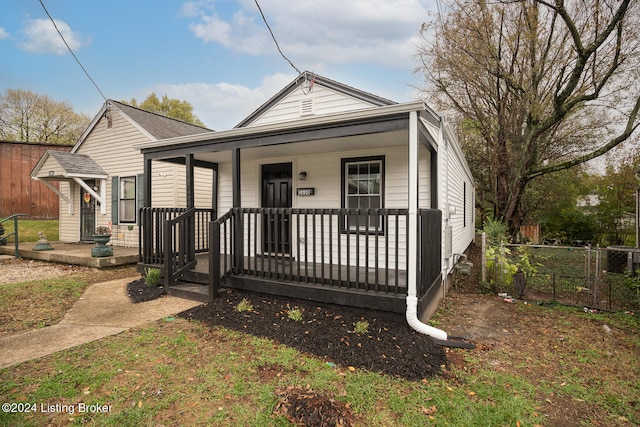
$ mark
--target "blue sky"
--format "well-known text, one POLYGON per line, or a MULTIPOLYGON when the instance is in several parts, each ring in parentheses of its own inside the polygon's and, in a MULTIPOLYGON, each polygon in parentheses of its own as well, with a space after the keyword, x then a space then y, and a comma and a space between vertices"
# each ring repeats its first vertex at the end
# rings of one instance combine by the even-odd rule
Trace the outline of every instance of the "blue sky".
MULTIPOLYGON (((196 115, 209 127, 218 130, 231 128, 292 80, 298 74, 279 54, 261 18, 254 0, 199 0, 193 1, 115 0, 104 2, 81 0, 43 0, 66 40, 107 98, 118 100, 143 99, 151 92, 189 101, 194 107, 196 115)), ((298 69, 313 71, 324 76, 399 102, 411 101, 418 98, 415 87, 421 84, 420 77, 412 72, 418 64, 415 57, 418 34, 422 24, 436 7, 436 0, 258 0, 283 51, 298 69)), ((104 100, 66 49, 38 0, 3 0, 0 9, 0 92, 10 89, 22 89, 49 96, 57 101, 67 101, 78 111, 94 117, 104 100)))

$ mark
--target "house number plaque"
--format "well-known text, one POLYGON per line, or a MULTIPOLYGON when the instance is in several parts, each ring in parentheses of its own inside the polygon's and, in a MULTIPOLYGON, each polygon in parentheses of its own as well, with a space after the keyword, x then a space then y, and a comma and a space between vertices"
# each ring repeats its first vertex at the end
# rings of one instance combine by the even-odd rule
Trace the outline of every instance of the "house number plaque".
POLYGON ((315 194, 315 188, 311 187, 312 188, 298 188, 296 191, 297 196, 311 196, 315 194))

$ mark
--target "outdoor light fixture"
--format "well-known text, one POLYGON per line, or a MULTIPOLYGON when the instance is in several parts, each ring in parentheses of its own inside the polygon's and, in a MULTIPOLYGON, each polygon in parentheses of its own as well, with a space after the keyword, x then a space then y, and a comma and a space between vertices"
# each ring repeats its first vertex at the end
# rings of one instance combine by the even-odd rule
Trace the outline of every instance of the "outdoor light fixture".
POLYGON ((303 181, 306 180, 307 174, 305 171, 301 171, 298 176, 299 180, 303 181))

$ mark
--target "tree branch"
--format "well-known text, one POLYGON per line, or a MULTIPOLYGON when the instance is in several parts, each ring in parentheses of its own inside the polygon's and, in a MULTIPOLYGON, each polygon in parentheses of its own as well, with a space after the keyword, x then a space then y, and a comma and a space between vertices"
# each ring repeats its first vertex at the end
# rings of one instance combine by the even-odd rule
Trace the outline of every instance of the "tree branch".
POLYGON ((640 125, 640 123, 635 123, 640 109, 640 97, 638 97, 628 119, 627 124, 623 132, 616 137, 612 139, 605 145, 596 150, 571 160, 555 165, 554 165, 533 171, 525 176, 525 179, 529 181, 536 177, 570 168, 596 158, 606 153, 628 139, 631 135, 640 125))

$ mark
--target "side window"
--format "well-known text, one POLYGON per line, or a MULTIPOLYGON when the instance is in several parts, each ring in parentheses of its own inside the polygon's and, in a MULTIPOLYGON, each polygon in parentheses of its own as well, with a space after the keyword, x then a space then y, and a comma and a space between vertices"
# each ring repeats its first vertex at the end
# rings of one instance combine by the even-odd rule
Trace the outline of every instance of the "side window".
POLYGON ((136 223, 136 179, 135 175, 130 177, 120 177, 119 200, 119 219, 120 223, 136 223))
POLYGON ((466 182, 467 181, 463 182, 463 227, 467 227, 467 189, 466 182))
MULTIPOLYGON (((367 157, 369 158, 349 159, 342 159, 342 180, 343 184, 342 195, 342 207, 349 209, 371 209, 384 207, 383 187, 384 171, 384 157, 367 157)), ((359 215, 348 215, 345 221, 344 227, 345 231, 354 230, 358 227, 363 228, 368 231, 381 231, 381 225, 375 216, 359 215)))

